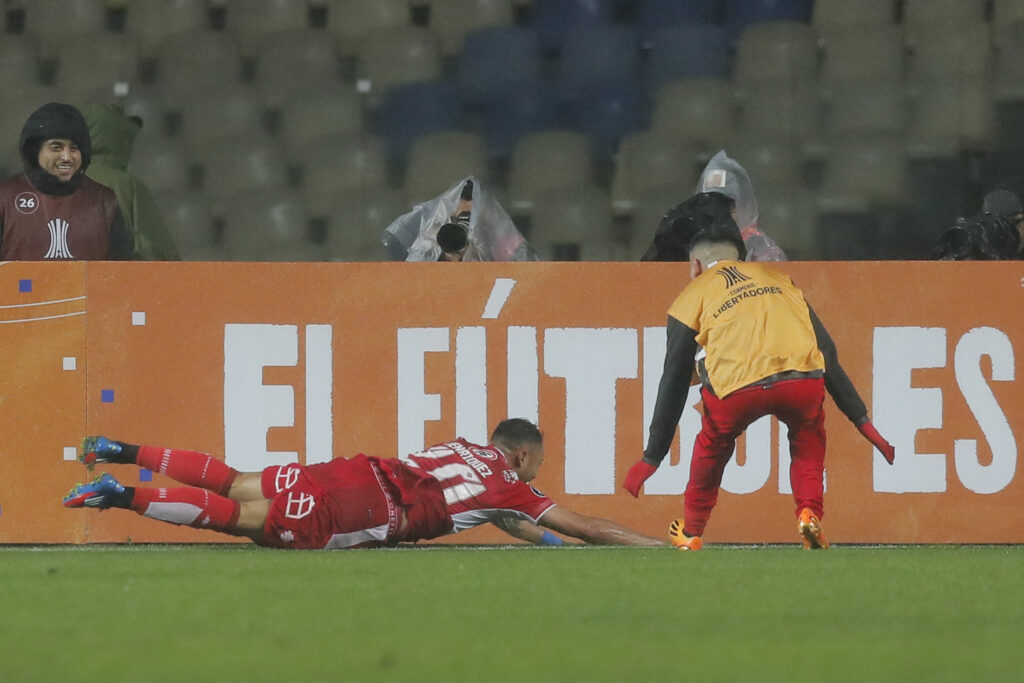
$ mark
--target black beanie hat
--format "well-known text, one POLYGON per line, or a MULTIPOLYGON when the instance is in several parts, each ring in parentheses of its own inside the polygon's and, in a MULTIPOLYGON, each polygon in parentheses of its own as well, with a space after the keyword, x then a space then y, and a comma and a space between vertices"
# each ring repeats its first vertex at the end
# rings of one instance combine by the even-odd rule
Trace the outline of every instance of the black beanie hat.
POLYGON ((82 155, 82 163, 80 172, 84 172, 91 160, 91 140, 87 124, 81 112, 72 105, 52 102, 42 106, 29 116, 21 132, 19 147, 26 170, 38 169, 38 159, 40 148, 43 142, 50 139, 69 139, 77 145, 82 155))

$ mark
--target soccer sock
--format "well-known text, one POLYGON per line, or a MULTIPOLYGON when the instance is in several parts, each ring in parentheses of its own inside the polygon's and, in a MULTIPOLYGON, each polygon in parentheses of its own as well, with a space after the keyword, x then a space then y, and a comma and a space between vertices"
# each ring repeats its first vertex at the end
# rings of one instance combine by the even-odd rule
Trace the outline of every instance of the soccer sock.
POLYGON ((240 513, 240 503, 203 489, 192 487, 160 488, 140 488, 134 490, 129 509, 150 518, 176 524, 231 533, 240 513))
POLYGON ((139 446, 136 461, 137 465, 167 476, 183 484, 199 487, 223 496, 227 495, 239 471, 202 452, 146 446, 139 446))

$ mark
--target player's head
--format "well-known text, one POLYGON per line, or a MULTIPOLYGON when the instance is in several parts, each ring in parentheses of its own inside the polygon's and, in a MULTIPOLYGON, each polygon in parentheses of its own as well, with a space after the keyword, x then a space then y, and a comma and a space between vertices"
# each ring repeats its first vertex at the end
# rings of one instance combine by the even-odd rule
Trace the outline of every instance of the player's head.
POLYGON ((492 433, 490 442, 499 447, 506 456, 512 469, 516 471, 520 479, 525 482, 533 481, 544 458, 543 435, 535 424, 523 418, 509 418, 499 423, 492 433))
MULTIPOLYGON (((71 175, 76 176, 85 171, 91 160, 91 140, 87 124, 81 112, 72 105, 57 103, 48 103, 39 108, 29 116, 21 132, 19 146, 25 169, 30 172, 44 170, 41 165, 44 143, 53 140, 65 141, 67 150, 74 146, 76 151, 75 170, 71 175)), ((60 182, 68 182, 62 176, 49 172, 60 182)))
POLYGON ((726 259, 733 260, 744 260, 746 256, 746 251, 741 234, 734 220, 729 216, 713 222, 696 233, 691 241, 690 248, 691 277, 695 277, 713 262, 726 259))

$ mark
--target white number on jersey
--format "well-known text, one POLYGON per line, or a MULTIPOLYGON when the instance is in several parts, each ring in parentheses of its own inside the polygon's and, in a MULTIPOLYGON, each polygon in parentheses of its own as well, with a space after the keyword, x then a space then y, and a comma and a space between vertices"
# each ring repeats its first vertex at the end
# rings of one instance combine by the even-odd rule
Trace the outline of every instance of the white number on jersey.
MULTIPOLYGON (((452 462, 427 470, 431 476, 442 483, 446 502, 448 505, 468 499, 487 491, 477 472, 468 465, 460 462, 452 462), (444 487, 445 482, 456 478, 460 479, 444 487)), ((456 455, 454 451, 447 448, 437 448, 414 454, 416 457, 438 459, 456 455)), ((399 459, 415 468, 421 466, 409 456, 403 455, 399 459)))

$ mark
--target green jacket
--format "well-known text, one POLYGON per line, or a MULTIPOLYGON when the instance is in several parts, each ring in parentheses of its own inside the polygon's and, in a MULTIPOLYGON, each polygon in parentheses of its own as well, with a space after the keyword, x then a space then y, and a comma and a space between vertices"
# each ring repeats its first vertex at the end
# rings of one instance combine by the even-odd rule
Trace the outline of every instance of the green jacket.
POLYGON ((161 218, 160 211, 151 193, 141 180, 127 170, 134 144, 142 125, 138 118, 126 116, 119 105, 86 104, 81 110, 87 122, 92 145, 92 161, 86 172, 87 176, 115 191, 123 216, 134 236, 136 253, 146 260, 182 260, 168 227, 161 218))

